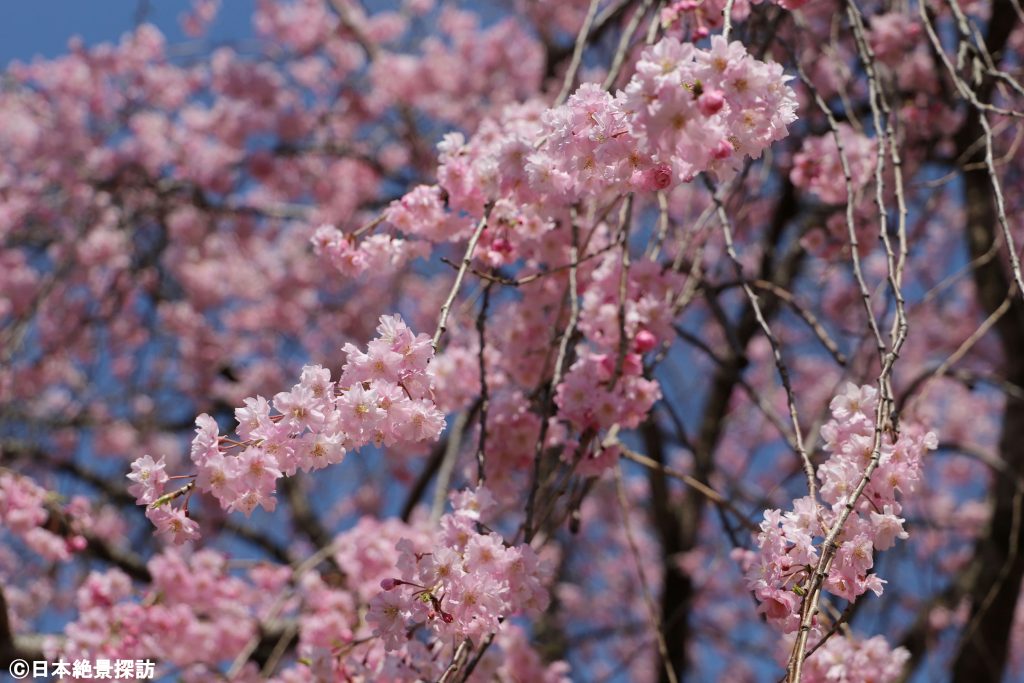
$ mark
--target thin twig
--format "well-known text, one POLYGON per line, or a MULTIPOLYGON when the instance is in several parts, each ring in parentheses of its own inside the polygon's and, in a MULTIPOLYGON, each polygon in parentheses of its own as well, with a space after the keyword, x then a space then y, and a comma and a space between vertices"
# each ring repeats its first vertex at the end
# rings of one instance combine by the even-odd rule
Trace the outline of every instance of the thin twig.
POLYGON ((478 367, 480 378, 480 398, 479 435, 476 457, 478 470, 477 486, 482 487, 486 481, 486 445, 489 396, 485 359, 486 341, 485 328, 490 298, 491 282, 484 285, 480 312, 477 317, 476 327, 477 331, 479 348, 478 355, 478 367))
POLYGON ((728 42, 732 28, 732 13, 734 4, 734 0, 727 0, 726 4, 723 10, 723 23, 722 36, 728 42))
POLYGON ((753 532, 759 531, 759 527, 748 519, 749 518, 730 501, 715 489, 686 473, 662 464, 653 459, 632 450, 620 442, 616 442, 622 457, 673 478, 677 479, 702 495, 714 504, 730 512, 744 527, 753 532))
POLYGON ((631 41, 644 15, 646 15, 654 0, 642 0, 641 4, 634 12, 622 33, 608 73, 602 86, 606 90, 610 90, 614 85, 620 73, 630 46, 631 41))
POLYGON ((469 412, 463 412, 456 417, 449 434, 446 449, 438 472, 431 512, 431 522, 435 525, 443 513, 448 489, 461 446, 463 434, 469 421, 469 412))
POLYGON ((439 350, 439 342, 447 328, 447 322, 450 310, 460 288, 466 272, 471 263, 474 252, 481 235, 487 224, 490 212, 491 206, 489 203, 485 208, 484 213, 471 236, 452 287, 441 309, 438 325, 432 339, 432 343, 435 353, 439 350))
MULTIPOLYGON (((570 344, 574 336, 580 313, 579 291, 577 276, 577 268, 574 264, 569 270, 569 280, 567 296, 570 303, 570 318, 561 338, 551 381, 546 394, 545 418, 541 420, 540 434, 536 445, 531 485, 528 497, 523 530, 526 544, 530 542, 535 532, 534 519, 537 495, 540 484, 541 464, 549 421, 546 416, 551 411, 554 394, 562 378, 570 344)), ((572 209, 572 243, 570 249, 570 263, 575 264, 578 260, 579 240, 579 228, 576 210, 572 209)))
POLYGON ((717 209, 718 216, 722 226, 727 253, 750 304, 756 320, 769 342, 777 370, 786 395, 787 405, 793 431, 794 445, 803 467, 807 482, 810 498, 817 504, 817 489, 814 468, 806 449, 797 411, 795 396, 790 379, 788 368, 782 357, 780 344, 764 316, 758 299, 748 282, 734 244, 731 222, 725 209, 719 194, 708 179, 708 185, 717 209))
POLYGON ((572 90, 581 61, 583 51, 589 38, 589 34, 595 18, 600 0, 591 0, 583 23, 577 36, 570 64, 565 75, 562 87, 554 104, 558 106, 565 102, 572 90))
POLYGON ((469 638, 465 638, 459 645, 454 654, 452 661, 440 678, 438 679, 438 683, 447 683, 462 667, 468 655, 469 650, 471 647, 471 642, 469 638))
POLYGON ((650 622, 655 634, 659 655, 669 683, 679 683, 669 657, 666 640, 663 631, 658 609, 653 600, 630 521, 628 503, 621 470, 621 466, 616 466, 615 471, 617 493, 623 522, 623 527, 630 550, 633 557, 640 583, 645 605, 648 611, 650 622))

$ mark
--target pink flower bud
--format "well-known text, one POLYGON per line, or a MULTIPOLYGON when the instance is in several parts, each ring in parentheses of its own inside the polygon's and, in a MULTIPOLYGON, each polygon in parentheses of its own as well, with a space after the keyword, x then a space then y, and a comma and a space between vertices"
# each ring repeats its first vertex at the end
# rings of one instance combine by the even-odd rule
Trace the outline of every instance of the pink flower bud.
POLYGON ((380 581, 381 590, 388 591, 395 589, 402 582, 394 578, 386 578, 380 581))
POLYGON ((654 334, 647 330, 640 330, 636 335, 634 341, 634 347, 637 353, 643 354, 653 349, 657 343, 657 339, 654 334))
POLYGON ((650 190, 661 190, 666 188, 671 184, 672 178, 672 174, 671 167, 666 164, 659 164, 645 172, 645 179, 650 190))
POLYGON ((722 139, 715 146, 712 151, 713 158, 720 160, 725 159, 732 155, 734 148, 728 140, 722 139))
POLYGON ((698 99, 698 105, 701 112, 704 116, 712 116, 721 110, 725 102, 723 91, 715 89, 704 92, 698 99))
POLYGON ((668 188, 672 181, 672 168, 667 164, 659 164, 651 168, 642 171, 638 170, 633 172, 630 181, 634 188, 640 191, 656 191, 668 188))
POLYGON ((498 238, 493 240, 491 247, 496 252, 507 255, 513 251, 513 246, 506 238, 498 238))

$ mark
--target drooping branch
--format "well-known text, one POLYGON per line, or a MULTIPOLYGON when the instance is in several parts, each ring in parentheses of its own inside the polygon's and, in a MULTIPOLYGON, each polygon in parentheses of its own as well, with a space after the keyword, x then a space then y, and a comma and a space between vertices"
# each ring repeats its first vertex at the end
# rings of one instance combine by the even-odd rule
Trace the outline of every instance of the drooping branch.
MULTIPOLYGON (((662 550, 664 576, 661 607, 674 672, 683 680, 688 666, 687 650, 692 639, 689 617, 695 589, 692 578, 681 570, 673 558, 696 547, 706 499, 705 495, 688 491, 677 506, 666 499, 667 487, 655 488, 655 507, 662 550)), ((700 418, 699 427, 693 439, 694 479, 707 484, 714 469, 714 453, 726 427, 733 393, 739 386, 743 371, 749 362, 745 354, 733 351, 727 354, 713 376, 700 418)), ((786 181, 774 210, 771 222, 762 240, 763 250, 756 279, 770 281, 785 289, 789 288, 800 272, 804 253, 798 246, 793 248, 782 238, 800 209, 794 186, 786 181)), ((748 301, 742 308, 734 328, 737 348, 745 350, 760 329, 756 315, 748 301)), ((769 293, 761 305, 763 319, 771 321, 783 302, 769 293)), ((649 438, 645 444, 649 454, 660 462, 656 454, 660 450, 649 438)))

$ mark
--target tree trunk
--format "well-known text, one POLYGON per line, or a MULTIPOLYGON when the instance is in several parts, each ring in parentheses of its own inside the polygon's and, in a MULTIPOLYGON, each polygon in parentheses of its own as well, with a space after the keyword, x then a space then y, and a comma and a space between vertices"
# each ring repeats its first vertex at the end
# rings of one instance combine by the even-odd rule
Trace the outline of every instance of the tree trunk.
MULTIPOLYGON (((1005 465, 1004 471, 995 473, 992 495, 992 520, 986 532, 976 543, 973 569, 976 578, 967 592, 971 602, 971 611, 953 666, 953 680, 957 683, 999 683, 1006 667, 1010 633, 1024 575, 1024 522, 1021 518, 1021 479, 1024 474, 1024 400, 1007 395, 998 455, 1005 465)), ((964 200, 967 217, 967 242, 973 259, 984 256, 997 240, 1000 230, 990 178, 984 165, 985 151, 980 113, 973 107, 956 139, 959 154, 971 170, 964 171, 964 200)), ((995 328, 1003 350, 1006 381, 1024 387, 1024 306, 1020 293, 1014 290, 1009 311, 1000 319, 995 328)), ((1007 274, 1005 246, 1001 243, 994 259, 982 260, 973 273, 980 307, 989 315, 1002 305, 1011 291, 1012 278, 1007 274)), ((1016 15, 1009 0, 999 0, 994 3, 986 38, 988 48, 997 60, 1016 21, 1016 15)), ((977 88, 979 101, 988 102, 994 85, 990 79, 977 88)))

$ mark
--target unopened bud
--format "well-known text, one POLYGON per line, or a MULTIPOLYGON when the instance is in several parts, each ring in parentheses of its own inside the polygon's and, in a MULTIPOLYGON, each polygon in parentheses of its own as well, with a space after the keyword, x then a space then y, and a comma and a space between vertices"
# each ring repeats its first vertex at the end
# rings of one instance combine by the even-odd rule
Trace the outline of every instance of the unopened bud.
POLYGON ((634 341, 634 346, 637 353, 643 354, 653 349, 657 343, 657 339, 654 334, 647 330, 640 330, 636 335, 634 341))
POLYGON ((513 247, 509 240, 502 238, 498 238, 492 241, 491 248, 496 252, 507 255, 513 251, 513 247))
POLYGON ((71 552, 80 552, 86 549, 88 544, 86 538, 81 535, 74 535, 66 540, 66 547, 71 552))
POLYGON ((703 93, 698 99, 698 105, 701 112, 704 116, 711 116, 720 111, 724 104, 724 96, 721 90, 714 89, 703 93))
POLYGON ((727 158, 732 155, 734 148, 727 140, 723 139, 718 142, 712 151, 712 156, 716 159, 722 160, 727 158))

